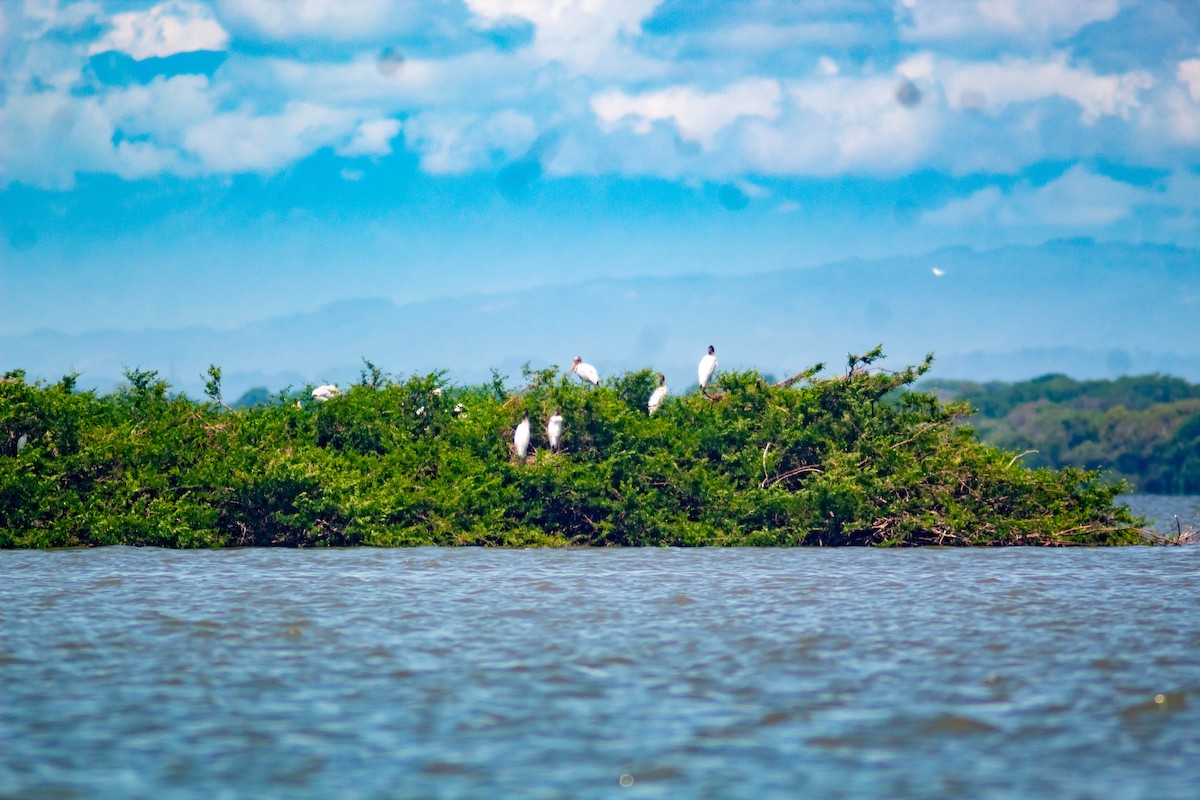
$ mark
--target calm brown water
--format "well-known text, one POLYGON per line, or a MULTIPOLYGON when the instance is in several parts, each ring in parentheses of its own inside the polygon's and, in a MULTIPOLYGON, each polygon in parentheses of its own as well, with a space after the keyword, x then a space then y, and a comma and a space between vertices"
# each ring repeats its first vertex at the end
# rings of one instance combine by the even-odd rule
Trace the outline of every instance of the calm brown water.
POLYGON ((114 548, 55 552, 0 552, 0 798, 363 798, 423 797, 640 798, 1193 798, 1200 783, 1200 548, 1131 548, 1100 550, 685 550, 519 551, 463 549, 184 552, 114 548))

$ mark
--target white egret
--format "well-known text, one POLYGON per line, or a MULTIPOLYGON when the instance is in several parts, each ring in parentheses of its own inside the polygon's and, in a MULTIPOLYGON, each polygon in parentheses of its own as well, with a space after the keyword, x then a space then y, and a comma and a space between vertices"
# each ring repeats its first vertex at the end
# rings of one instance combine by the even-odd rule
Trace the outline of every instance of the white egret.
POLYGON ((551 451, 556 452, 559 447, 563 425, 563 418, 556 409, 554 413, 548 421, 546 430, 551 451))
POLYGON ((714 375, 718 363, 715 354, 715 348, 711 345, 707 348, 707 353, 700 361, 698 367, 698 376, 699 384, 703 392, 714 375))
POLYGON ((652 415, 658 410, 668 393, 664 375, 660 373, 658 377, 659 381, 659 385, 652 393, 648 402, 648 415, 652 415))
POLYGON ((336 396, 340 395, 340 389, 335 385, 329 384, 326 384, 315 387, 312 391, 312 398, 317 401, 324 402, 336 396))
POLYGON ((530 440, 530 431, 529 416, 526 411, 522 420, 516 428, 513 440, 518 458, 523 459, 526 457, 530 440))
POLYGON ((581 379, 594 385, 598 385, 600 378, 599 374, 595 367, 587 363, 583 362, 580 356, 576 356, 573 361, 573 365, 570 371, 577 374, 581 379))

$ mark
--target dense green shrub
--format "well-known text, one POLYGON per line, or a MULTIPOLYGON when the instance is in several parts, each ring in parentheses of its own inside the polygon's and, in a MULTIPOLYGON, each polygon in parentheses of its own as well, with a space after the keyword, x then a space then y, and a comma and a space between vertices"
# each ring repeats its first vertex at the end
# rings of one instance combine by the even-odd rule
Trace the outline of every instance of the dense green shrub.
POLYGON ((753 371, 722 373, 717 391, 669 397, 654 417, 645 412, 656 374, 647 369, 609 378, 599 387, 583 387, 554 368, 524 372, 524 388, 510 392, 500 375, 484 386, 452 387, 440 373, 393 380, 368 363, 360 384, 324 404, 289 392, 234 411, 220 400, 220 370, 211 368, 206 403, 173 395, 154 372, 130 371, 127 387, 109 396, 75 392, 72 377, 50 386, 29 382, 17 371, 0 384, 0 547, 130 544, 190 547, 258 545, 896 545, 1119 544, 1145 542, 1136 519, 1114 501, 1119 489, 1086 471, 1029 469, 1013 454, 982 443, 956 421, 968 408, 905 389, 927 370, 930 362, 895 373, 875 368, 880 350, 850 358, 846 375, 819 381, 816 368, 777 385, 753 371), (511 450, 512 430, 525 411, 533 421, 531 455, 519 462, 511 450), (566 421, 561 452, 551 454, 543 426, 556 410, 566 421))

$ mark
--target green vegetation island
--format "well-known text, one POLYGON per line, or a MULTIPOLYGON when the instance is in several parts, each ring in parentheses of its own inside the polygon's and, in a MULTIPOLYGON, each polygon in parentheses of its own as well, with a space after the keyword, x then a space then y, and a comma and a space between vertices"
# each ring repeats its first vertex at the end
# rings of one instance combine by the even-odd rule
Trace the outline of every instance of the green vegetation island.
POLYGON ((77 391, 75 374, 53 384, 28 381, 19 369, 7 373, 0 385, 0 548, 136 545, 172 547, 485 545, 494 546, 814 546, 1111 545, 1151 543, 1143 522, 1116 500, 1123 486, 1089 470, 1029 468, 1022 454, 984 443, 961 420, 971 408, 913 388, 933 361, 895 371, 880 368, 881 348, 848 358, 845 374, 820 379, 821 364, 775 384, 754 371, 721 372, 716 386, 669 397, 651 414, 646 403, 660 381, 649 368, 609 377, 596 386, 582 385, 557 367, 523 371, 524 387, 512 390, 498 373, 488 385, 453 386, 439 373, 395 379, 365 360, 359 383, 321 403, 309 386, 236 411, 222 400, 220 369, 210 366, 204 401, 177 394, 154 371, 128 370, 128 385, 108 395, 77 391), (513 433, 526 413, 531 421, 529 453, 518 456, 513 433), (563 418, 560 447, 551 450, 545 425, 556 412, 563 418))

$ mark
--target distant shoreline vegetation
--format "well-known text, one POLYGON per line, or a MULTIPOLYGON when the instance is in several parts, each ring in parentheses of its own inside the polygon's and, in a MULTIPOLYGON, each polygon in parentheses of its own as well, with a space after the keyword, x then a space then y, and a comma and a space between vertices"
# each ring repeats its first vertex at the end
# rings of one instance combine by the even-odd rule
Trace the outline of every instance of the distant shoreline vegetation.
POLYGON ((1055 469, 1071 467, 1103 471, 1109 479, 1126 481, 1136 491, 1151 494, 1200 494, 1200 387, 1175 376, 1153 375, 1102 380, 1079 381, 1060 374, 1050 374, 1031 380, 1012 383, 939 380, 923 381, 919 388, 947 401, 968 401, 976 412, 970 421, 982 440, 1002 448, 1027 453, 1021 458, 1027 466, 1055 469))
POLYGON ((366 361, 360 381, 326 402, 315 402, 308 391, 278 393, 269 402, 237 411, 223 403, 220 369, 210 367, 205 401, 177 395, 152 371, 128 370, 128 386, 108 395, 76 391, 73 374, 54 384, 30 383, 18 369, 0 381, 0 548, 152 544, 165 547, 403 545, 567 546, 1106 545, 1148 543, 1143 522, 1116 501, 1121 488, 1086 470, 1027 468, 1021 455, 983 443, 958 421, 970 408, 911 388, 933 361, 893 372, 877 367, 882 351, 849 357, 845 375, 819 380, 820 365, 773 385, 755 371, 720 372, 709 394, 670 395, 653 416, 646 403, 659 381, 650 369, 608 377, 598 387, 580 386, 556 367, 524 371, 524 388, 513 391, 498 373, 488 385, 450 386, 441 373, 394 379, 366 361), (513 429, 527 412, 530 418, 530 453, 520 460, 513 450, 513 429), (557 410, 563 419, 560 451, 549 451, 545 422, 557 410))

